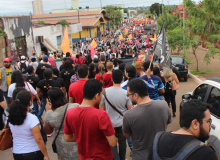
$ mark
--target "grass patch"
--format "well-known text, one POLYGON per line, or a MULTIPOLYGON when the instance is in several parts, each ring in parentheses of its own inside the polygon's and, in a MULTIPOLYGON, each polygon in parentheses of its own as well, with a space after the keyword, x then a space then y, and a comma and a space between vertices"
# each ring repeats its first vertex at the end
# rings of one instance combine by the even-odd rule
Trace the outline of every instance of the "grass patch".
POLYGON ((198 70, 200 71, 194 70, 190 70, 190 71, 193 75, 206 74, 210 73, 210 70, 198 70))

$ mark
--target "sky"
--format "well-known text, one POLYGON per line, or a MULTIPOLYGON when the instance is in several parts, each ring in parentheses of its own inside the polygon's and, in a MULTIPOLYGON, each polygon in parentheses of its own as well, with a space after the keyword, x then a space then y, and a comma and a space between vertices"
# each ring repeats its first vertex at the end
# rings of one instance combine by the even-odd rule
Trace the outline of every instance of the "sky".
MULTIPOLYGON (((32 4, 32 0, 0 0, 0 16, 26 15, 32 13, 33 13, 32 4)), ((85 8, 87 5, 91 8, 100 7, 100 1, 102 1, 102 6, 114 4, 124 4, 127 9, 127 7, 144 6, 150 6, 154 3, 162 3, 162 0, 113 0, 80 0, 80 7, 85 8)), ((41 0, 43 1, 43 5, 44 13, 49 13, 54 9, 64 9, 66 5, 67 9, 71 8, 71 0, 41 0)), ((169 0, 169 4, 172 5, 179 5, 184 0, 169 0)), ((167 0, 163 0, 164 5, 168 5, 168 1, 167 0)))

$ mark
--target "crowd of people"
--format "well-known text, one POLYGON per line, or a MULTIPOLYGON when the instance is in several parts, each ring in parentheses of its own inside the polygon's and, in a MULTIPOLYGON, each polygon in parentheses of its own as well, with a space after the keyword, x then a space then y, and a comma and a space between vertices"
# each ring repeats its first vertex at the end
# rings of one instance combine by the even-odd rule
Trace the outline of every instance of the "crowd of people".
POLYGON ((176 104, 175 99, 177 87, 179 80, 174 68, 162 68, 153 55, 153 46, 152 35, 143 31, 144 25, 136 25, 132 23, 123 23, 118 34, 116 30, 110 31, 101 38, 96 40, 97 44, 97 50, 95 55, 91 54, 88 41, 84 43, 77 42, 81 50, 79 54, 65 53, 42 53, 38 58, 35 53, 29 58, 20 54, 16 65, 12 65, 10 58, 4 58, 4 66, 0 71, 1 86, 0 95, 0 115, 4 115, 0 120, 0 131, 8 123, 12 133, 13 141, 13 156, 15 160, 48 160, 49 158, 46 148, 47 136, 54 134, 53 151, 57 153, 59 160, 87 160, 91 159, 98 160, 125 160, 127 143, 133 160, 159 160, 163 157, 181 159, 188 156, 187 160, 208 159, 217 160, 217 157, 212 149, 204 145, 201 147, 191 141, 204 142, 208 137, 211 124, 209 105, 195 100, 185 103, 180 115, 180 130, 172 132, 165 132, 167 127, 176 116, 176 104), (123 64, 123 58, 129 54, 133 56, 134 60, 132 64, 123 64), (123 39, 117 38, 127 26, 129 33, 124 35, 123 39), (195 148, 185 148, 186 144, 195 148), (128 34, 132 34, 132 38, 128 38, 128 34), (138 56, 144 54, 144 59, 138 56), (173 114, 169 111, 171 106, 173 114))

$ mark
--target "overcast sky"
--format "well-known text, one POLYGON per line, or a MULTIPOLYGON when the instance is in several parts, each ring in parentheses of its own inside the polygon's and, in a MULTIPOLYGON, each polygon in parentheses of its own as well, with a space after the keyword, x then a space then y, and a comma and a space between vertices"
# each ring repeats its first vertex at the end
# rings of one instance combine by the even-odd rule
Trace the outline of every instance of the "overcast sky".
MULTIPOLYGON (((32 0, 0 0, 0 16, 9 15, 26 15, 31 13, 29 12, 33 13, 32 4, 32 0)), ((142 6, 149 6, 153 4, 154 3, 162 3, 162 0, 101 0, 102 2, 102 6, 114 4, 124 4, 126 8, 127 7, 142 6)), ((41 0, 43 1, 43 5, 44 13, 49 13, 53 9, 64 9, 65 7, 65 1, 66 3, 66 8, 71 8, 71 0, 41 0)), ((100 7, 100 0, 80 0, 80 7, 85 8, 87 5, 91 8, 100 7)), ((184 0, 169 0, 169 4, 175 5, 179 5, 184 0)), ((168 5, 168 1, 167 0, 163 0, 164 5, 168 5)))

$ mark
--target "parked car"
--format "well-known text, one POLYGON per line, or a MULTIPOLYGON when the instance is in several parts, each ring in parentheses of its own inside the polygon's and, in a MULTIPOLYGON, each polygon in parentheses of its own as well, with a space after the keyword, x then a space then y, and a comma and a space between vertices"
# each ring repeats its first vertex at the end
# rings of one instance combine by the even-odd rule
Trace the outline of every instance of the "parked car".
POLYGON ((180 105, 180 112, 183 105, 184 103, 192 99, 197 99, 210 104, 214 107, 210 110, 211 114, 212 124, 210 132, 210 137, 207 141, 207 144, 213 148, 216 152, 218 154, 219 160, 220 158, 220 78, 211 78, 209 79, 204 81, 196 87, 193 91, 183 95, 182 97, 182 101, 180 105))
POLYGON ((180 56, 171 56, 172 63, 173 67, 174 67, 178 70, 179 74, 178 78, 181 79, 179 78, 184 78, 184 81, 187 81, 188 77, 188 65, 184 58, 180 56))

